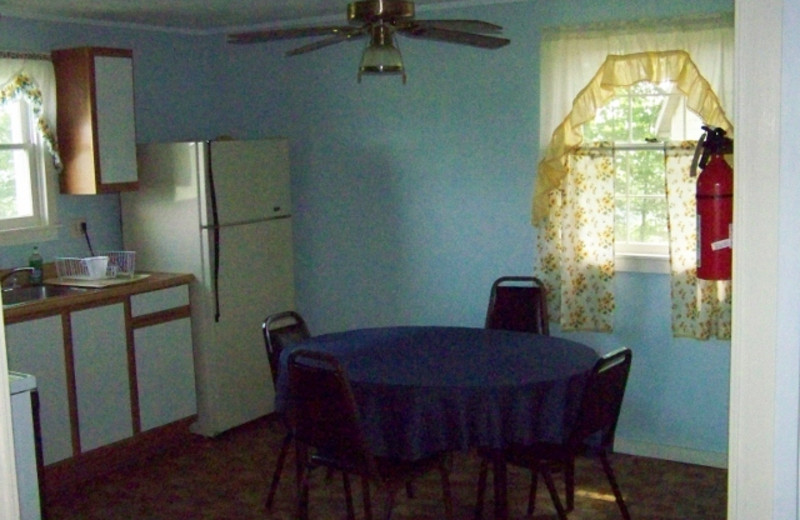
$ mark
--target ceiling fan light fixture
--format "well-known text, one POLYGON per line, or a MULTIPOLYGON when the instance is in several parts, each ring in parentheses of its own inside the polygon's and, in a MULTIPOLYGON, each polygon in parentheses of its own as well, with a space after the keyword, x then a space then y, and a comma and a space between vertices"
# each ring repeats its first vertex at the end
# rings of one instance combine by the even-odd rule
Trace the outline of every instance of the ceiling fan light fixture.
POLYGON ((359 68, 358 79, 360 83, 362 74, 377 75, 402 75, 403 84, 406 84, 406 76, 401 54, 395 43, 392 29, 388 25, 379 24, 372 27, 370 40, 364 50, 359 68))

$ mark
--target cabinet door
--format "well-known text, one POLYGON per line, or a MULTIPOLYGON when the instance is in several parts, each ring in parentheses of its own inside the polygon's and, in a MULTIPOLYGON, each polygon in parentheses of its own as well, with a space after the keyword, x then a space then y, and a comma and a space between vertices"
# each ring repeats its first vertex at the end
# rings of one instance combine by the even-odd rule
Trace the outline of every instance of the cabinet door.
POLYGON ((133 434, 124 305, 120 303, 70 313, 72 335, 78 418, 82 453, 126 438, 133 434))
POLYGON ((67 369, 61 319, 59 315, 5 326, 9 368, 15 371, 36 375, 40 404, 40 418, 43 458, 44 464, 50 464, 73 456, 68 396, 67 369))
POLYGON ((189 298, 187 285, 151 292, 131 296, 131 310, 134 318, 148 316, 156 319, 147 319, 134 329, 134 342, 141 431, 146 431, 196 414, 196 397, 191 322, 188 312, 189 298))
POLYGON ((138 189, 137 177, 133 91, 133 66, 132 51, 124 49, 83 47, 51 51, 56 78, 58 134, 59 148, 64 167, 60 175, 60 192, 72 194, 95 194, 138 189))
POLYGON ((100 178, 103 184, 131 183, 137 180, 133 95, 133 76, 132 59, 125 57, 97 56, 93 59, 95 63, 95 77, 97 116, 97 127, 99 147, 100 178))
POLYGON ((135 329, 134 333, 141 426, 142 432, 160 426, 194 415, 196 410, 195 387, 190 318, 184 318, 146 327, 135 329))

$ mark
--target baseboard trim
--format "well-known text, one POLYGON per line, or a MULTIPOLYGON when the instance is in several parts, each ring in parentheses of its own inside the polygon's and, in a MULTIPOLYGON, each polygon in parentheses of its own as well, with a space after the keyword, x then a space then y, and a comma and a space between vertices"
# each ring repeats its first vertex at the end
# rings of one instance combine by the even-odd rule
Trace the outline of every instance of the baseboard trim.
POLYGON ((696 450, 682 447, 656 444, 626 439, 618 437, 615 440, 614 452, 659 459, 726 469, 727 467, 727 453, 696 450))

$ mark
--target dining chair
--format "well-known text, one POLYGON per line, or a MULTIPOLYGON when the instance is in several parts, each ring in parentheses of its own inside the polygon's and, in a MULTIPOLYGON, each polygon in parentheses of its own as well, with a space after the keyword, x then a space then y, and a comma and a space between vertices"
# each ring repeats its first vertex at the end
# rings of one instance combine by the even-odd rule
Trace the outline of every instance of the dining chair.
POLYGON ((530 276, 504 276, 499 278, 492 284, 485 322, 485 328, 510 330, 549 335, 549 328, 545 285, 540 279, 530 276))
MULTIPOLYGON (((390 520, 396 492, 413 479, 434 470, 440 473, 446 519, 452 519, 452 503, 449 479, 451 460, 450 453, 439 453, 419 460, 409 461, 373 456, 361 426, 361 420, 350 384, 344 369, 334 356, 326 353, 299 349, 290 353, 288 360, 289 389, 288 394, 288 420, 294 433, 298 467, 301 474, 301 484, 298 489, 297 518, 308 519, 309 485, 309 472, 319 466, 341 470, 345 475, 352 474, 361 477, 364 515, 366 520, 373 519, 369 484, 374 484, 384 495, 382 519, 390 520)), ((345 494, 348 518, 354 519, 354 511, 349 480, 345 479, 345 494)))
MULTIPOLYGON (((310 333, 305 321, 300 314, 294 311, 284 311, 267 316, 262 325, 262 330, 273 382, 273 385, 277 384, 278 377, 279 361, 281 354, 285 348, 310 337, 310 333)), ((293 436, 287 424, 287 432, 283 440, 274 472, 271 481, 266 504, 268 511, 272 507, 282 472, 286 456, 291 446, 293 436)), ((285 424, 285 417, 281 417, 285 424)))
MULTIPOLYGON (((537 443, 530 445, 513 445, 503 451, 506 463, 530 469, 531 473, 531 484, 528 506, 528 516, 532 515, 535 505, 537 481, 537 473, 542 475, 560 520, 567 520, 566 512, 574 509, 574 460, 579 455, 596 456, 600 461, 624 520, 631 520, 608 457, 613 451, 615 431, 626 387, 633 354, 629 348, 621 348, 605 355, 596 363, 586 384, 576 420, 567 439, 562 443, 537 443), (563 506, 556 490, 551 471, 559 467, 565 470, 567 509, 563 506)), ((481 517, 490 455, 487 450, 479 450, 482 456, 478 486, 478 497, 476 507, 476 519, 481 517)))

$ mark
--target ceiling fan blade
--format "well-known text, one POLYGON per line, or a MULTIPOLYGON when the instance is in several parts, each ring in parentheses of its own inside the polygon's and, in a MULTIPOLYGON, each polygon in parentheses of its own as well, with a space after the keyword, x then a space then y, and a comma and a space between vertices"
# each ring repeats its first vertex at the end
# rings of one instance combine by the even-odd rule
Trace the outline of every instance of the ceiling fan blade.
POLYGON ((459 31, 478 33, 498 34, 502 32, 502 26, 483 21, 473 20, 442 19, 440 20, 416 20, 411 24, 424 28, 436 28, 459 31))
POLYGON ((505 46, 511 43, 509 39, 483 35, 460 31, 446 29, 442 29, 437 27, 424 27, 416 25, 406 29, 402 29, 398 31, 407 36, 424 39, 436 40, 451 43, 467 45, 489 49, 493 49, 505 46))
POLYGON ((357 33, 343 34, 338 34, 291 50, 286 53, 287 56, 293 56, 309 52, 342 42, 363 36, 365 34, 356 32, 357 33))
POLYGON ((303 27, 246 32, 232 34, 227 36, 227 42, 237 44, 246 44, 287 39, 316 36, 339 35, 346 35, 351 32, 360 30, 355 29, 351 26, 322 26, 318 27, 303 27))

